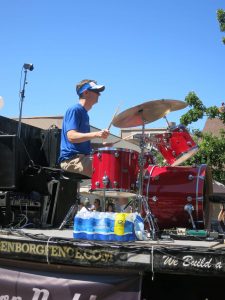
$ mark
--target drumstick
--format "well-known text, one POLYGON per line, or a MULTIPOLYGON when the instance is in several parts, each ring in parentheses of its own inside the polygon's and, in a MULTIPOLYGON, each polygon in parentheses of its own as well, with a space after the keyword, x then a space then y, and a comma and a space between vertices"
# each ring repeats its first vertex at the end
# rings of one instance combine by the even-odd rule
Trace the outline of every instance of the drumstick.
POLYGON ((111 126, 113 122, 113 121, 119 110, 119 105, 117 109, 118 110, 116 110, 110 123, 108 127, 108 129, 109 131, 111 126))
POLYGON ((129 138, 134 136, 134 134, 131 134, 123 138, 122 139, 122 140, 126 140, 129 139, 129 138))
POLYGON ((130 134, 132 135, 129 135, 116 141, 111 143, 103 142, 103 146, 105 144, 107 144, 113 145, 123 140, 126 140, 133 136, 135 134, 130 134))

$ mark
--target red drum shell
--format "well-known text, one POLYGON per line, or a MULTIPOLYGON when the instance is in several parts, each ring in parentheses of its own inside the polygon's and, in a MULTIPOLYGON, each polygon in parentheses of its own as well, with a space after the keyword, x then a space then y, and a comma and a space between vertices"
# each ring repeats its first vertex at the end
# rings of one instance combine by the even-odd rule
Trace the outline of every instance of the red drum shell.
POLYGON ((204 228, 204 226, 209 226, 209 221, 212 209, 207 196, 212 192, 212 182, 209 170, 206 165, 201 165, 197 167, 184 167, 179 166, 175 167, 170 167, 149 166, 145 171, 143 183, 143 194, 148 197, 148 202, 153 215, 157 218, 157 223, 160 229, 179 227, 193 228, 190 217, 184 208, 186 204, 191 204, 194 209, 192 215, 196 228, 204 228))
POLYGON ((107 195, 113 196, 117 196, 117 194, 123 196, 128 196, 136 192, 137 171, 138 157, 139 153, 133 150, 117 148, 101 148, 93 153, 93 161, 92 159, 93 172, 91 182, 91 189, 96 192, 101 190, 101 192, 105 191, 107 195), (105 176, 109 183, 105 184, 104 183, 105 176))
POLYGON ((149 151, 150 152, 145 152, 144 155, 144 162, 145 160, 144 169, 145 169, 150 165, 154 165, 156 164, 156 160, 152 153, 149 151))
POLYGON ((180 165, 182 163, 191 157, 198 151, 198 147, 190 135, 184 125, 180 125, 173 128, 170 128, 168 132, 161 134, 159 134, 155 135, 156 139, 156 146, 163 156, 169 165, 174 166, 180 165))

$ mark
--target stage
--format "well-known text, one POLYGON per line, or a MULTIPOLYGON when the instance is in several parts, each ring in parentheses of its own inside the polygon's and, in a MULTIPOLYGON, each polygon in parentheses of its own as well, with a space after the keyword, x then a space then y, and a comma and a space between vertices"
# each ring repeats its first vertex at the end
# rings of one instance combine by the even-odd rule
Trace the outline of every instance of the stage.
POLYGON ((225 252, 225 245, 222 237, 214 240, 207 240, 194 236, 181 240, 176 240, 168 236, 157 240, 152 240, 128 242, 108 242, 79 240, 73 239, 73 229, 55 230, 20 229, 18 230, 1 230, 0 235, 0 257, 3 259, 15 259, 13 260, 40 262, 46 265, 55 264, 96 268, 105 268, 106 266, 112 270, 118 270, 142 272, 150 272, 154 276, 155 273, 161 273, 191 275, 218 276, 225 276, 225 260, 224 256, 225 252))
MULTIPOLYGON (((147 160, 142 179, 143 187, 143 194, 135 199, 145 207, 143 218, 149 234, 146 240, 136 240, 127 242, 74 239, 73 230, 74 218, 84 197, 77 192, 79 185, 86 179, 79 175, 63 171, 57 167, 56 162, 60 131, 56 128, 44 132, 37 128, 22 124, 20 140, 14 133, 18 123, 2 117, 0 117, 2 132, 7 134, 1 135, 0 186, 0 299, 37 300, 57 299, 86 300, 103 299, 107 300, 172 299, 217 299, 225 277, 225 252, 224 235, 212 227, 215 216, 212 199, 212 180, 209 168, 205 165, 187 166, 157 166, 147 160), (153 237, 153 232, 159 226, 161 230, 153 237), (149 212, 151 208, 154 218, 149 212), (69 211, 71 215, 67 218, 69 211)), ((119 171, 113 174, 111 166, 107 170, 112 183, 115 175, 116 179, 124 188, 135 185, 137 179, 138 153, 121 149, 106 148, 96 152, 95 159, 97 160, 95 170, 100 169, 102 175, 96 175, 92 185, 93 191, 99 178, 105 174, 104 163, 110 161, 112 167, 117 164, 117 156, 121 158, 119 171), (98 162, 99 157, 105 158, 98 162)), ((89 193, 90 198, 101 198, 102 204, 105 200, 102 195, 89 193)), ((110 187, 109 192, 119 193, 115 187, 110 187)), ((134 195, 139 196, 138 190, 131 190, 134 195)), ((104 195, 104 186, 99 188, 104 195)), ((110 202, 117 203, 116 198, 110 202)))

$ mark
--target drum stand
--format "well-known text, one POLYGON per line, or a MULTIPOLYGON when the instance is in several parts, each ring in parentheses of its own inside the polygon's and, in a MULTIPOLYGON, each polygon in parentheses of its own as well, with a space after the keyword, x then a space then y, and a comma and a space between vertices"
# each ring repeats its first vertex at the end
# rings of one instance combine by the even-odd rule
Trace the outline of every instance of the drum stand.
POLYGON ((149 230, 150 235, 153 240, 157 239, 158 235, 158 227, 154 217, 149 206, 149 204, 146 196, 143 196, 143 181, 144 161, 144 150, 146 142, 144 138, 145 124, 143 119, 142 132, 142 136, 140 142, 141 153, 139 159, 139 163, 140 171, 138 181, 138 193, 137 198, 138 206, 138 210, 140 213, 142 206, 146 215, 145 218, 148 224, 149 230))

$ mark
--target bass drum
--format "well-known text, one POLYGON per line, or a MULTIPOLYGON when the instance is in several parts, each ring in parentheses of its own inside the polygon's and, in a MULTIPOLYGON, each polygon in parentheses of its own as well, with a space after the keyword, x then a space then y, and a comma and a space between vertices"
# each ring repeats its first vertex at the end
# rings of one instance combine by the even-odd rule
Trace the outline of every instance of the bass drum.
POLYGON ((156 219, 159 229, 165 229, 178 227, 182 227, 196 229, 202 229, 200 228, 210 229, 210 222, 212 210, 212 205, 209 201, 209 197, 212 193, 212 181, 210 169, 206 165, 202 165, 195 167, 188 167, 182 166, 172 167, 168 166, 164 167, 154 166, 150 165, 144 172, 143 187, 143 194, 148 198, 148 202, 152 213, 156 219))

